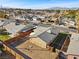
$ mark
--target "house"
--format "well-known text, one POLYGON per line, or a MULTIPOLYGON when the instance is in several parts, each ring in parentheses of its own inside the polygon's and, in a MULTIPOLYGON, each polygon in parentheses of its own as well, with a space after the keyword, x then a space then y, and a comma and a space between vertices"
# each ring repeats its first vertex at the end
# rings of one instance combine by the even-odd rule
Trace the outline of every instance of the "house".
POLYGON ((68 49, 67 50, 67 54, 66 54, 68 58, 66 59, 75 59, 73 58, 79 59, 79 34, 75 34, 77 33, 73 34, 72 34, 70 39, 70 43, 68 49))
MULTIPOLYGON (((43 48, 47 48, 47 45, 48 47, 51 42, 53 43, 53 40, 58 36, 56 35, 60 35, 59 32, 60 34, 60 29, 59 31, 57 30, 55 29, 57 28, 54 29, 49 26, 44 25, 46 26, 42 25, 38 25, 36 29, 35 29, 33 33, 30 34, 31 40, 30 41, 35 44, 43 48)), ((68 35, 66 35, 65 38, 59 38, 63 40, 63 45, 66 38, 68 35)), ((67 32, 62 31, 65 33, 67 32)), ((52 47, 52 46, 51 45, 51 47, 52 47)), ((61 47, 62 47, 62 46, 61 45, 61 47)))
POLYGON ((47 44, 57 36, 59 32, 58 31, 55 31, 55 29, 52 29, 52 31, 51 31, 51 26, 48 26, 48 25, 43 25, 43 24, 38 25, 37 28, 34 30, 35 31, 30 34, 30 36, 32 38, 30 41, 35 44, 43 48, 46 48, 47 44), (51 32, 53 32, 51 33, 51 32), (38 44, 39 43, 39 44, 38 44))
POLYGON ((76 29, 74 29, 61 26, 57 25, 53 25, 51 31, 58 33, 57 34, 61 32, 70 33, 77 33, 79 31, 76 29))
POLYGON ((69 27, 69 26, 73 26, 73 27, 77 25, 75 25, 76 23, 75 19, 68 18, 64 17, 65 18, 62 17, 60 21, 59 25, 63 25, 69 27))
POLYGON ((11 36, 11 39, 6 41, 5 42, 10 45, 10 44, 14 46, 16 45, 14 43, 18 41, 18 40, 22 40, 20 39, 30 35, 33 31, 34 28, 35 27, 29 24, 27 26, 26 24, 23 28, 22 25, 20 25, 21 27, 18 26, 18 27, 15 26, 14 28, 17 29, 13 31, 13 29, 12 31, 13 27, 12 29, 10 27, 9 32, 13 33, 9 36, 11 36))
POLYGON ((36 16, 33 16, 31 21, 30 22, 37 24, 41 23, 39 22, 41 21, 37 19, 40 19, 36 16))
POLYGON ((19 24, 21 25, 16 25, 15 22, 12 22, 4 26, 4 27, 7 31, 8 32, 12 34, 9 36, 13 37, 19 34, 16 33, 25 27, 25 25, 19 24))
POLYGON ((47 42, 51 40, 52 39, 48 39, 52 37, 49 37, 52 35, 46 32, 47 31, 51 28, 49 27, 37 26, 38 27, 34 30, 35 31, 31 33, 30 36, 31 37, 30 42, 34 43, 34 44, 43 48, 47 48, 46 47, 47 42))
POLYGON ((26 20, 25 15, 19 15, 14 18, 22 21, 26 20))

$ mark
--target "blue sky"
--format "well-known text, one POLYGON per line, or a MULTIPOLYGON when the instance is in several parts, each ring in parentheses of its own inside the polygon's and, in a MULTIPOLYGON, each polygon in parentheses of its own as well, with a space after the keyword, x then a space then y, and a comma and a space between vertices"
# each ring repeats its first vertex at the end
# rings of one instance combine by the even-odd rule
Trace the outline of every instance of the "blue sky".
POLYGON ((48 8, 55 7, 71 7, 69 8, 75 7, 79 7, 79 0, 0 0, 0 5, 7 7, 18 8, 27 8, 40 9, 48 8))

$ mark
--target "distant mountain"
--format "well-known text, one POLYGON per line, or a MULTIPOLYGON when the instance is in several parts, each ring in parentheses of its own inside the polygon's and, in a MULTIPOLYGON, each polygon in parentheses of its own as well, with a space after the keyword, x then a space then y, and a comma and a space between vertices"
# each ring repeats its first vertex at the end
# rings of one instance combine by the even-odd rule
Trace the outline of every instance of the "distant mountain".
MULTIPOLYGON (((52 8, 47 8, 48 11, 49 10, 79 10, 79 8, 77 7, 70 8, 62 7, 50 7, 52 8)), ((0 6, 0 9, 24 9, 22 8, 13 8, 0 6)), ((34 10, 46 10, 46 9, 31 9, 34 10)))
POLYGON ((79 8, 75 7, 74 8, 70 8, 60 7, 53 7, 51 8, 47 8, 50 10, 78 10, 79 8))

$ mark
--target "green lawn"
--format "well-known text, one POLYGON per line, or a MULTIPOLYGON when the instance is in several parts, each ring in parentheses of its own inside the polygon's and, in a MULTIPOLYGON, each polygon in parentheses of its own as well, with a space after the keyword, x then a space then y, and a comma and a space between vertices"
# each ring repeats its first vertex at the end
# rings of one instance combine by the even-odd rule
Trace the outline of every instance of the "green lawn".
POLYGON ((7 35, 0 35, 0 40, 5 41, 9 39, 11 37, 7 35))

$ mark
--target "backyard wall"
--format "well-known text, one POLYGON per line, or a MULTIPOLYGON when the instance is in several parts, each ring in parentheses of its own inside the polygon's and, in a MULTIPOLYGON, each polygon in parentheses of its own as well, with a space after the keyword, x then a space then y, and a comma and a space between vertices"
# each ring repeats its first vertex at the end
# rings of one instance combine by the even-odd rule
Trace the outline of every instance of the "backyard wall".
POLYGON ((10 53, 15 56, 15 59, 31 59, 31 58, 21 52, 15 48, 14 48, 10 46, 5 43, 3 44, 5 48, 5 52, 6 51, 10 53))

